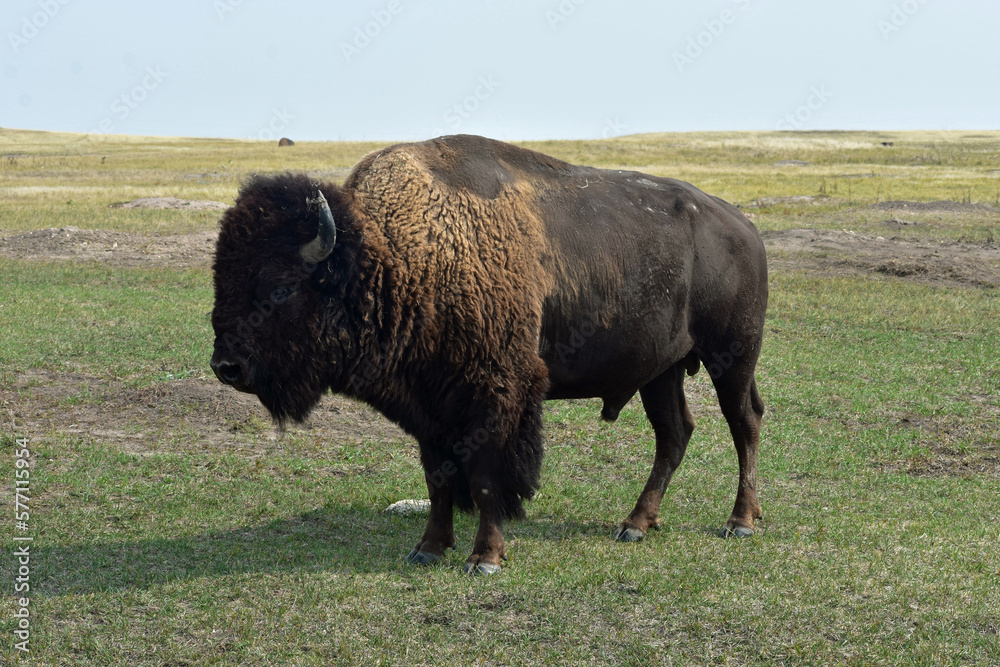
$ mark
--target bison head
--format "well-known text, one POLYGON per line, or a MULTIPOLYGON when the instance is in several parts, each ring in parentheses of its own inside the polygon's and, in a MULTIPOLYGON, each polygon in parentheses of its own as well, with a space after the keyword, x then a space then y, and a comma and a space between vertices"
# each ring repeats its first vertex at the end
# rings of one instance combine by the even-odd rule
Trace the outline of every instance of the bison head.
POLYGON ((219 380, 242 391, 256 394, 279 425, 290 419, 302 421, 326 390, 336 383, 337 364, 343 360, 343 345, 337 342, 341 315, 336 297, 347 278, 344 264, 350 250, 337 243, 337 215, 348 216, 338 187, 318 184, 301 175, 253 177, 243 185, 235 203, 223 216, 214 263, 215 303, 211 318, 216 337, 211 366, 219 380))

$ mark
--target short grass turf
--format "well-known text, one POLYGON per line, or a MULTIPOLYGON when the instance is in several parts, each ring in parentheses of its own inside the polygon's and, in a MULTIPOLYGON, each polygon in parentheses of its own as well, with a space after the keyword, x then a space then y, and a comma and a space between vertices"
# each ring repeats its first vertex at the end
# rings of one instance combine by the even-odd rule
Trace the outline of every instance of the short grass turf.
MULTIPOLYGON (((473 517, 457 518, 458 548, 439 566, 415 569, 402 561, 423 528, 423 517, 387 516, 380 511, 393 501, 427 494, 413 449, 395 441, 321 442, 300 431, 266 454, 180 448, 168 425, 145 452, 126 451, 96 437, 9 423, 4 407, 0 481, 14 489, 14 439, 27 434, 31 448, 31 662, 46 665, 359 664, 712 664, 985 665, 1000 661, 1000 464, 1000 344, 997 289, 926 287, 887 277, 820 277, 791 269, 774 275, 759 381, 768 408, 761 443, 760 475, 764 520, 751 540, 723 540, 716 536, 735 498, 736 456, 704 371, 686 382, 699 427, 664 500, 661 528, 639 544, 616 544, 609 537, 645 483, 652 457, 652 433, 637 401, 627 406, 617 424, 602 424, 595 400, 548 403, 542 490, 523 521, 507 524, 510 561, 499 576, 474 578, 460 573, 476 527, 473 517)), ((0 261, 0 382, 37 369, 85 373, 151 387, 186 373, 204 373, 211 346, 211 277, 208 269, 118 268, 102 264, 0 261)), ((306 170, 336 179, 373 145, 298 144, 293 155, 259 143, 121 138, 110 140, 5 132, 0 187, 5 233, 72 224, 154 234, 212 228, 219 213, 126 213, 106 203, 153 194, 231 201, 240 178, 251 171, 306 170)), ((856 179, 834 212, 870 205, 880 198, 992 202, 999 136, 892 134, 894 149, 880 146, 881 135, 774 134, 643 136, 603 142, 548 142, 533 146, 578 162, 678 176, 747 205, 760 197, 819 193, 826 172, 916 173, 883 192, 872 178, 856 179), (812 162, 791 176, 771 163, 786 157, 812 162)), ((14 663, 15 562, 10 550, 0 559, 2 660, 14 663)), ((800 214, 776 206, 755 217, 761 228, 793 226, 800 214)), ((958 224, 970 239, 989 230, 988 219, 958 224)), ((8 490, 7 541, 14 535, 13 492, 8 490)), ((246 438, 266 436, 270 426, 257 422, 246 438)), ((100 403, 100 394, 73 399, 100 403)))

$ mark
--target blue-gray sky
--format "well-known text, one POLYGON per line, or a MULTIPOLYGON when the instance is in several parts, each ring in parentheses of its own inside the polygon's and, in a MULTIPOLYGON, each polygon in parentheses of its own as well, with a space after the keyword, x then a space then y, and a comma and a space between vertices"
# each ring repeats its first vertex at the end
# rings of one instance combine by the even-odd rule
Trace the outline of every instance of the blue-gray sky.
POLYGON ((849 0, 818 2, 798 0, 715 0, 683 4, 674 0, 494 0, 481 2, 394 0, 335 1, 181 0, 154 3, 99 0, 5 0, 0 16, 0 126, 57 131, 248 138, 412 140, 451 132, 469 132, 505 139, 587 138, 656 131, 810 129, 1000 129, 1000 4, 993 0, 849 0))

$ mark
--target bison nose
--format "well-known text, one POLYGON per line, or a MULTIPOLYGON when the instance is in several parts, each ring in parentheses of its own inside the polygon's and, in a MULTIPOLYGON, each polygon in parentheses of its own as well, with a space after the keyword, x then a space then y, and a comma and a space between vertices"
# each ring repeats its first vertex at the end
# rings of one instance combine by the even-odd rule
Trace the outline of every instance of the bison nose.
POLYGON ((242 375, 242 368, 240 365, 228 362, 223 362, 218 364, 213 364, 213 369, 218 378, 223 382, 232 385, 238 382, 242 375))
POLYGON ((216 351, 211 360, 210 365, 219 380, 230 385, 235 385, 239 383, 243 377, 243 367, 238 361, 228 358, 216 351))

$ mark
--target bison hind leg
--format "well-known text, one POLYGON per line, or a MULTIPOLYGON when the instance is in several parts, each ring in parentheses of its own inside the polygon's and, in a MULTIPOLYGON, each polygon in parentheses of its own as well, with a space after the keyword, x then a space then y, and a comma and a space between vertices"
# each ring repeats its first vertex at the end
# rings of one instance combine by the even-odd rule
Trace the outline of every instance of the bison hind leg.
POLYGON ((654 462, 648 480, 631 513, 614 532, 614 539, 625 542, 642 541, 650 528, 659 527, 658 513, 665 491, 674 472, 681 463, 694 428, 693 418, 687 406, 683 388, 684 372, 691 367, 685 360, 667 370, 640 389, 644 409, 655 433, 656 443, 654 462))
POLYGON ((757 493, 757 463, 761 421, 764 411, 764 404, 759 393, 754 375, 756 354, 748 358, 742 359, 731 368, 717 374, 713 379, 722 412, 729 426, 736 450, 739 467, 739 479, 736 498, 733 510, 721 533, 723 537, 748 537, 753 535, 755 520, 763 516, 757 493))

